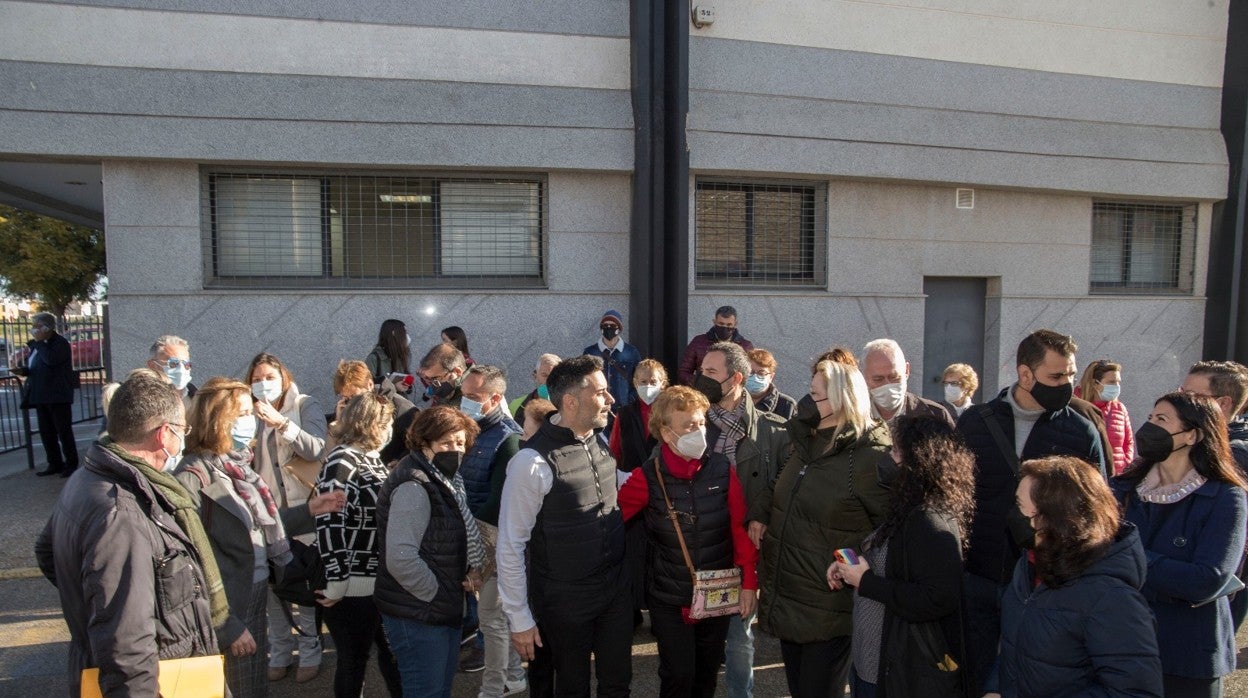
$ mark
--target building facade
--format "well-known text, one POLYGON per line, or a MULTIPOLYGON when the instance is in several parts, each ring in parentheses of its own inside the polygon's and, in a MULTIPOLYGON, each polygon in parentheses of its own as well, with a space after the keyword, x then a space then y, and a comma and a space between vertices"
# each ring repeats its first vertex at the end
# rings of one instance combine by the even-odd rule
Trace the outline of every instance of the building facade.
POLYGON ((636 133, 649 114, 639 112, 637 5, 619 1, 344 3, 321 0, 287 3, 153 0, 81 0, 73 3, 0 1, 0 200, 106 226, 113 371, 141 365, 152 337, 173 331, 191 341, 197 375, 241 375, 254 353, 267 350, 285 359, 302 387, 331 405, 329 375, 338 360, 366 355, 384 318, 405 320, 419 356, 448 324, 466 328, 475 359, 505 365, 519 395, 540 352, 570 355, 596 340, 598 319, 608 307, 625 311, 625 336, 657 307, 680 316, 688 337, 706 330, 717 305, 735 305, 744 336, 777 354, 782 390, 804 393, 810 360, 829 346, 892 336, 908 351, 913 391, 938 396, 940 368, 956 359, 977 366, 987 395, 1013 379, 1015 345, 1030 330, 1048 326, 1075 336, 1083 362, 1107 357, 1125 364, 1124 399, 1138 418, 1201 357, 1213 206, 1227 197, 1228 161, 1220 123, 1229 2, 1004 3, 993 0, 916 0, 900 3, 819 0, 715 0, 714 23, 687 31, 687 219, 684 250, 650 249, 649 258, 687 258, 685 293, 638 304, 636 290, 671 270, 636 261, 636 133))

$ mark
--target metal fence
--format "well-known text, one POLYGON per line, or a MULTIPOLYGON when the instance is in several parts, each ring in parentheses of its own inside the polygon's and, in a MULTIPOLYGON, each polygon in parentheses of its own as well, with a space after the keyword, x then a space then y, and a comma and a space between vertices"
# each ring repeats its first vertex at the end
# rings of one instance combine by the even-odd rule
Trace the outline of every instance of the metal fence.
MULTIPOLYGON (((34 445, 37 436, 30 410, 21 408, 25 380, 11 370, 24 366, 29 354, 28 343, 32 321, 28 318, 0 320, 0 454, 26 449, 29 468, 35 468, 34 445)), ((57 332, 70 341, 72 365, 76 375, 76 386, 73 419, 74 424, 102 418, 101 389, 108 379, 105 370, 108 342, 105 318, 97 316, 67 317, 58 322, 57 332)))

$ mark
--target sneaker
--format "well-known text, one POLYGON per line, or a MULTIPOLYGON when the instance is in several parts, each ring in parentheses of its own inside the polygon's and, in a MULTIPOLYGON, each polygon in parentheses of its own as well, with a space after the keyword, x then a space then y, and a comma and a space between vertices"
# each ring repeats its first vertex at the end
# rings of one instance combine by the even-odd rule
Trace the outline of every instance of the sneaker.
POLYGON ((527 678, 522 678, 516 681, 505 680, 505 684, 504 695, 512 695, 522 693, 528 691, 528 685, 527 678))
POLYGON ((470 673, 479 672, 484 669, 484 651, 483 649, 472 646, 465 650, 460 659, 459 664, 459 671, 470 673))

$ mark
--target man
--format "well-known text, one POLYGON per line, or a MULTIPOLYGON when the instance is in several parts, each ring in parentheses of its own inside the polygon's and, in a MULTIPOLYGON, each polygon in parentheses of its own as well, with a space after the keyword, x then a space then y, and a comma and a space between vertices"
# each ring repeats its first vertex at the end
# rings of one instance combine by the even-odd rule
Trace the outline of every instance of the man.
POLYGON ((692 386, 696 373, 702 365, 702 360, 712 344, 725 341, 735 343, 747 352, 755 347, 737 331, 737 310, 732 306, 724 305, 716 310, 711 329, 707 333, 694 337, 686 348, 678 370, 678 379, 680 384, 692 386))
MULTIPOLYGON (((748 521, 766 520, 757 509, 763 504, 762 492, 773 486, 788 454, 789 436, 782 419, 775 415, 758 410, 745 389, 745 382, 751 368, 745 349, 733 342, 721 341, 710 345, 702 359, 693 387, 706 395, 711 405, 707 415, 706 436, 709 450, 725 455, 734 467, 745 494, 748 521)), ((730 698, 752 696, 754 647, 752 629, 755 613, 747 619, 736 616, 730 624, 725 653, 725 684, 730 698)), ((759 536, 752 536, 757 547, 759 536)))
MULTIPOLYGON (((1226 420, 1232 453, 1241 471, 1248 474, 1248 416, 1244 413, 1248 404, 1248 369, 1238 363, 1229 361, 1201 361, 1191 367, 1182 385, 1182 390, 1213 398, 1218 404, 1226 420)), ((1248 599, 1248 593, 1239 595, 1248 599)))
POLYGON ((598 696, 628 696, 631 674, 632 609, 629 586, 623 573, 624 527, 617 501, 616 464, 597 434, 605 427, 613 401, 598 357, 580 356, 559 362, 547 379, 551 401, 558 407, 508 465, 502 496, 497 557, 499 593, 512 630, 512 641, 523 659, 532 660, 538 647, 548 644, 557 682, 556 696, 590 696, 590 655, 594 655, 598 696))
POLYGON ((89 448, 82 471, 68 481, 36 545, 37 561, 44 575, 57 587, 66 623, 70 629, 69 666, 70 695, 79 696, 82 669, 98 666, 102 695, 157 696, 158 660, 218 654, 213 628, 223 625, 230 610, 209 542, 187 493, 169 473, 182 453, 187 425, 180 396, 157 374, 144 371, 120 385, 109 406, 109 435, 89 448))
POLYGON ((1017 382, 1000 392, 993 400, 966 410, 958 420, 958 429, 977 461, 975 492, 976 511, 970 528, 965 581, 968 675, 974 692, 980 689, 997 652, 1000 618, 999 598, 1004 584, 1010 580, 1022 548, 1031 546, 1032 527, 1014 503, 1020 461, 1054 455, 1077 456, 1106 474, 1105 454, 1095 426, 1069 406, 1076 374, 1076 346, 1070 337, 1043 328, 1026 337, 1018 346, 1016 358, 1017 382))
POLYGON ((621 314, 615 310, 607 310, 599 322, 600 338, 598 342, 585 348, 582 353, 587 355, 596 356, 603 360, 606 378, 614 401, 613 412, 630 403, 636 395, 632 382, 634 370, 642 358, 639 351, 633 346, 623 341, 621 334, 624 326, 621 314))
MULTIPOLYGON (((500 368, 488 365, 475 365, 468 369, 461 384, 462 399, 459 410, 476 421, 480 431, 471 450, 463 458, 459 472, 463 480, 469 509, 475 518, 488 549, 493 549, 496 541, 500 502, 507 465, 519 450, 521 428, 509 415, 504 404, 506 385, 505 375, 500 368)), ((525 672, 519 655, 511 645, 508 624, 499 601, 497 575, 489 574, 480 591, 477 606, 477 616, 484 647, 473 644, 468 657, 461 659, 460 669, 464 671, 484 670, 480 692, 484 696, 501 696, 505 691, 513 693, 526 689, 525 672)))
POLYGON ((750 372, 745 384, 754 404, 760 411, 772 413, 785 420, 791 418, 796 413, 796 400, 778 390, 774 384, 777 363, 772 353, 765 349, 756 348, 748 352, 750 372))
POLYGON ((867 343, 863 350, 861 369, 870 393, 873 415, 890 422, 902 414, 922 414, 938 418, 953 426, 953 420, 939 403, 920 397, 908 391, 908 381, 910 374, 910 365, 898 343, 892 339, 882 338, 867 343))
POLYGON ((547 379, 551 371, 562 359, 556 354, 544 353, 539 356, 532 375, 536 386, 533 391, 526 395, 515 399, 508 406, 515 422, 523 424, 524 420, 524 410, 531 400, 538 399, 549 400, 549 391, 546 384, 547 379))
POLYGON ((55 475, 68 478, 78 466, 79 458, 73 429, 72 406, 76 377, 72 364, 71 346, 65 338, 56 332, 56 316, 42 311, 32 316, 31 339, 28 343, 24 366, 16 368, 13 372, 26 377, 21 407, 25 409, 35 408, 40 436, 49 467, 35 474, 41 477, 55 475))
POLYGON ((429 350, 422 360, 417 374, 425 388, 423 399, 430 402, 429 406, 448 406, 458 408, 461 396, 459 384, 467 368, 463 354, 451 344, 440 343, 429 350))
POLYGON ((172 335, 165 335, 156 339, 150 349, 150 355, 146 366, 167 378, 179 392, 185 408, 189 410, 191 401, 197 389, 191 381, 191 363, 189 355, 189 344, 185 339, 172 335))

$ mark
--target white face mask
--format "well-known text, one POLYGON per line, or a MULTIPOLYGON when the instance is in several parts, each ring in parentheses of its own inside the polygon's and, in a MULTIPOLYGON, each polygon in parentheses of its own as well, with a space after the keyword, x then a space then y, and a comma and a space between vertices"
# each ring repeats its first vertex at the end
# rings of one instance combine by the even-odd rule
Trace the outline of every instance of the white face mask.
POLYGON ((906 391, 906 381, 904 377, 900 382, 883 385, 870 391, 872 401, 877 408, 890 412, 896 412, 904 403, 906 391))
POLYGON ((960 385, 945 385, 944 390, 945 400, 950 403, 955 403, 962 398, 963 391, 960 385))
POLYGON ((167 455, 162 471, 172 472, 176 467, 183 453, 185 445, 185 438, 182 433, 172 426, 166 426, 165 428, 173 432, 179 438, 179 451, 175 454, 170 454, 168 450, 162 447, 162 451, 167 455))
POLYGON ((282 394, 281 380, 276 379, 272 380, 264 380, 251 383, 252 395, 257 399, 264 400, 270 403, 275 402, 282 394))
POLYGON ((191 370, 183 366, 178 367, 170 369, 171 368, 165 368, 165 374, 177 390, 184 390, 191 380, 191 370))
POLYGON ((661 391, 661 387, 657 385, 643 385, 637 388, 637 392, 640 399, 647 405, 652 404, 661 391))
POLYGON ((674 449, 681 455, 690 459, 700 459, 705 452, 707 447, 706 431, 704 426, 696 430, 682 435, 678 438, 674 449))
POLYGON ((231 429, 231 437, 236 448, 241 449, 248 447, 254 439, 257 429, 257 421, 254 415, 240 415, 235 421, 231 429))

